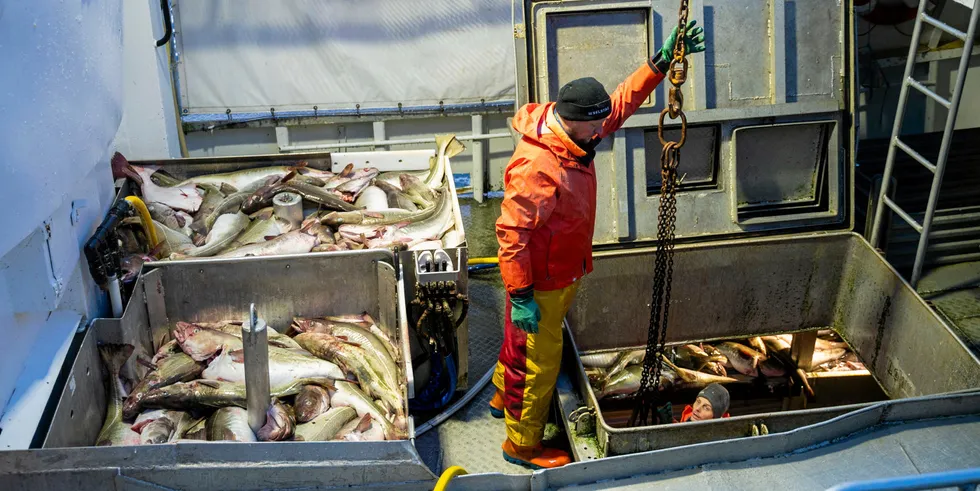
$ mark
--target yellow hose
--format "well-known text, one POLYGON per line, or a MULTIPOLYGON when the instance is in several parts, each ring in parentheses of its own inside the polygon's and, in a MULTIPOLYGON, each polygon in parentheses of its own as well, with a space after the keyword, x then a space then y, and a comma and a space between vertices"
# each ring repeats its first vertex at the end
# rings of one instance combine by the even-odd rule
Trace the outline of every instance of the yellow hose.
POLYGON ((461 466, 451 466, 444 471, 437 482, 434 488, 434 491, 445 491, 446 488, 451 479, 459 475, 463 475, 468 473, 461 466))
POLYGON ((499 262, 498 257, 485 257, 481 258, 469 258, 467 263, 468 265, 487 264, 498 264, 499 262))
POLYGON ((140 217, 144 231, 149 238, 151 245, 150 249, 155 248, 159 243, 155 228, 148 210, 146 206, 142 200, 135 196, 127 196, 125 199, 133 206, 135 207, 140 217))

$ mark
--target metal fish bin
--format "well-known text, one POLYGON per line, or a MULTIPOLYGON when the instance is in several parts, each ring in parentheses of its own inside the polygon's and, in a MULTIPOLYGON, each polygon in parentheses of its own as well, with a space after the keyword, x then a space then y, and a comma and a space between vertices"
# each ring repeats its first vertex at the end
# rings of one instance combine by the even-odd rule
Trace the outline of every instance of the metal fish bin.
POLYGON ((434 478, 413 447, 414 427, 409 415, 408 439, 373 442, 221 442, 195 441, 123 447, 93 447, 106 415, 106 382, 97 348, 98 343, 128 343, 136 347, 122 371, 131 377, 135 372, 137 355, 151 357, 167 339, 169 327, 178 321, 201 322, 246 318, 251 302, 270 326, 283 333, 296 315, 310 317, 368 312, 401 352, 400 372, 405 415, 413 384, 402 282, 390 251, 366 250, 323 255, 276 256, 253 260, 211 260, 174 262, 151 269, 137 280, 136 291, 120 319, 97 319, 85 334, 54 413, 42 449, 7 454, 0 465, 14 475, 13 489, 103 489, 111 485, 147 483, 183 489, 236 489, 300 487, 329 481, 332 485, 380 484, 390 488, 423 489, 413 481, 429 481, 434 478))
MULTIPOLYGON (((394 150, 390 151, 344 152, 321 152, 257 155, 226 157, 202 157, 156 160, 131 161, 136 166, 156 166, 177 178, 189 178, 195 176, 271 166, 293 166, 305 162, 307 167, 338 173, 350 163, 355 170, 367 167, 378 167, 382 172, 392 170, 421 170, 429 168, 429 157, 436 155, 436 150, 394 150)), ((453 228, 444 239, 452 237, 452 241, 444 241, 442 249, 447 253, 453 263, 451 269, 460 292, 465 295, 467 291, 467 244, 450 157, 447 157, 444 184, 448 186, 453 217, 453 228)), ((457 388, 464 391, 468 386, 468 318, 463 317, 456 333, 458 364, 457 388)), ((396 272, 401 270, 403 264, 409 265, 406 269, 405 297, 409 303, 416 295, 416 278, 414 265, 417 257, 423 250, 406 250, 397 252, 394 258, 396 272)), ((151 271, 159 265, 174 262, 195 262, 210 260, 206 258, 186 258, 178 261, 150 262, 144 264, 144 271, 151 271)), ((427 362, 417 368, 421 385, 427 382, 429 368, 427 362)), ((119 196, 123 197, 133 194, 137 188, 127 179, 119 196)), ((329 257, 339 254, 343 255, 346 251, 330 252, 312 252, 303 255, 317 257, 329 257)), ((421 350, 412 339, 412 355, 417 355, 421 350)), ((272 256, 241 258, 259 262, 272 256)))
MULTIPOLYGON (((625 423, 633 404, 602 404, 589 381, 581 357, 588 354, 646 347, 655 261, 655 249, 639 249, 597 253, 593 273, 585 278, 566 320, 565 373, 573 374, 558 383, 559 403, 577 461, 706 442, 784 432, 859 410, 880 400, 949 393, 980 387, 980 361, 864 238, 848 231, 818 235, 745 239, 675 246, 666 344, 671 345, 831 329, 845 341, 865 365, 866 371, 810 374, 815 396, 801 405, 800 398, 786 397, 775 406, 735 404, 739 396, 732 390, 731 416, 703 421, 630 427, 625 423)), ((671 402, 675 410, 694 402, 697 390, 671 402)))

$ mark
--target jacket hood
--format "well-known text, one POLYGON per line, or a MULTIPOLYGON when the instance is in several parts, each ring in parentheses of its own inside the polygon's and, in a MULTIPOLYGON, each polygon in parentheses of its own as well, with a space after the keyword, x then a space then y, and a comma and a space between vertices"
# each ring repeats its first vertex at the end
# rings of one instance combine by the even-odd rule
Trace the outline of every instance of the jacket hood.
POLYGON ((554 103, 550 102, 545 104, 529 103, 521 107, 516 113, 512 121, 512 128, 529 140, 549 149, 563 161, 574 162, 589 154, 573 141, 560 125, 553 113, 554 103))

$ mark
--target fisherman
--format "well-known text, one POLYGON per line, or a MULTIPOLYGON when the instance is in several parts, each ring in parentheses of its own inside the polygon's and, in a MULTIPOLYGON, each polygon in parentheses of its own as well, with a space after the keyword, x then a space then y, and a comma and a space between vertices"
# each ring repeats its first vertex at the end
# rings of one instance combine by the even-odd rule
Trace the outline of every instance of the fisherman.
MULTIPOLYGON (((518 110, 511 125, 522 136, 504 173, 505 193, 496 227, 499 265, 506 292, 504 341, 493 378, 497 391, 490 404, 491 414, 498 418, 505 417, 508 438, 501 444, 505 460, 534 469, 558 467, 571 462, 566 451, 544 447, 541 442, 562 355, 562 321, 575 296, 581 278, 592 271, 592 244, 596 204, 596 177, 593 161, 598 143, 619 129, 663 80, 672 57, 677 35, 676 26, 660 50, 625 79, 610 96, 596 78, 586 77, 570 81, 559 90, 556 102, 529 103, 518 110)), ((703 29, 691 21, 686 30, 685 53, 705 51, 703 29)))
POLYGON ((717 383, 711 383, 704 388, 698 395, 693 405, 686 405, 681 416, 680 422, 709 420, 719 418, 729 418, 728 410, 730 403, 730 396, 727 390, 721 385, 717 383))

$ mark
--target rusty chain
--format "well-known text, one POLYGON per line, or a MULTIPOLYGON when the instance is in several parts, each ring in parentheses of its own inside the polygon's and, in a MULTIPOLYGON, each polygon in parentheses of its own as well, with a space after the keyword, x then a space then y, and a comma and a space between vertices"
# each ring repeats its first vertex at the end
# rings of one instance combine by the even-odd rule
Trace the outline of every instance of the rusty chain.
MULTIPOLYGON (((627 426, 645 426, 650 424, 650 416, 658 407, 663 360, 665 345, 673 266, 674 233, 676 220, 676 192, 680 183, 677 178, 677 168, 680 162, 680 149, 686 141, 687 120, 684 114, 681 87, 686 80, 688 65, 686 57, 686 33, 688 10, 688 0, 681 0, 678 18, 677 35, 667 77, 673 85, 670 89, 667 105, 661 112, 658 124, 658 135, 663 147, 661 155, 661 188, 657 243, 651 312, 647 343, 640 386, 633 397, 634 408, 627 426), (666 141, 663 132, 664 122, 667 115, 672 119, 681 118, 680 141, 666 141)), ((658 421, 654 416, 653 423, 658 421)))

